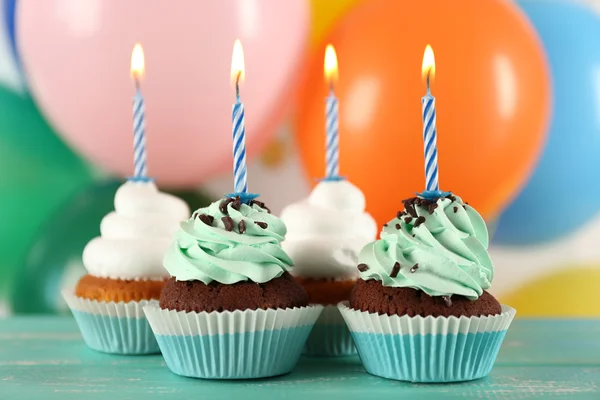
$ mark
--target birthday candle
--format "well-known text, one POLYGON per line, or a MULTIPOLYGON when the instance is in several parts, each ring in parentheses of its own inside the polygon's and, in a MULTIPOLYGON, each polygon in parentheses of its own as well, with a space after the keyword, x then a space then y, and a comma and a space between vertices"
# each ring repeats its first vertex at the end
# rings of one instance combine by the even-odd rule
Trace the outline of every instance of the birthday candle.
POLYGON ((240 99, 239 88, 240 82, 243 81, 245 72, 243 50, 239 39, 235 42, 232 56, 231 77, 235 81, 236 95, 236 100, 232 110, 232 125, 233 147, 234 186, 235 194, 246 194, 248 189, 247 180, 246 155, 245 135, 244 112, 244 106, 240 99))
POLYGON ((134 97, 133 104, 134 162, 134 180, 145 180, 147 175, 145 140, 145 110, 144 101, 140 87, 140 80, 144 73, 144 54, 141 46, 138 42, 133 49, 131 61, 131 73, 135 83, 136 89, 136 93, 134 97))
POLYGON ((424 144, 426 187, 426 191, 438 191, 439 189, 437 150, 436 109, 435 108, 435 97, 431 94, 430 87, 431 81, 435 74, 435 63, 434 54, 432 48, 428 44, 424 54, 422 68, 422 74, 426 81, 427 93, 422 99, 423 134, 424 144))
POLYGON ((326 178, 337 178, 339 175, 339 143, 338 120, 338 100, 334 93, 334 84, 337 78, 338 70, 336 52, 331 44, 326 47, 324 68, 326 78, 330 87, 330 93, 326 100, 326 178))

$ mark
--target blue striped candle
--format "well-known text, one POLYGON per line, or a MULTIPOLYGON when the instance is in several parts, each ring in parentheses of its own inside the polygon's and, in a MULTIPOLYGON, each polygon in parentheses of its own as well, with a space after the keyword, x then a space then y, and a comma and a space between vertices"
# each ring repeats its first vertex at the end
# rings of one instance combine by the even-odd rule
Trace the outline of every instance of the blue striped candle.
POLYGON ((244 112, 243 102, 242 104, 238 95, 232 110, 233 134, 233 150, 234 184, 235 193, 246 193, 248 189, 247 180, 246 155, 245 135, 244 112))
POLYGON ((336 178, 339 174, 339 145, 338 122, 338 100, 332 89, 326 100, 326 133, 327 131, 326 139, 326 178, 336 178))
POLYGON ((143 181, 147 180, 145 129, 145 111, 144 100, 140 88, 140 78, 144 72, 144 54, 141 46, 138 42, 133 49, 131 63, 131 72, 135 82, 136 92, 133 102, 133 133, 134 155, 134 173, 133 180, 139 181, 143 181))
POLYGON ((435 71, 435 63, 433 51, 429 45, 428 45, 425 51, 423 62, 423 74, 426 80, 427 89, 427 93, 422 99, 423 134, 424 144, 426 187, 426 191, 439 191, 437 148, 436 114, 435 103, 435 97, 431 95, 430 86, 431 76, 435 71))
POLYGON ((233 148, 234 189, 235 195, 239 195, 245 199, 248 190, 247 177, 246 156, 244 106, 240 99, 240 93, 239 89, 240 83, 244 78, 245 71, 243 49, 238 38, 234 44, 231 69, 231 77, 235 84, 236 96, 236 101, 232 109, 232 126, 233 148))

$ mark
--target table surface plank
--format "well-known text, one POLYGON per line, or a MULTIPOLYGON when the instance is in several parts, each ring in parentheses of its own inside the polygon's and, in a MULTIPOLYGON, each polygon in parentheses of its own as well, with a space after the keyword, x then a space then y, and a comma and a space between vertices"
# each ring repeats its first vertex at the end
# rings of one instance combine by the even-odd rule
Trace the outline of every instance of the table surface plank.
POLYGON ((334 359, 303 358, 292 373, 282 377, 250 381, 206 381, 180 377, 171 373, 160 356, 113 356, 94 352, 86 347, 73 320, 69 317, 15 317, 0 320, 0 398, 23 400, 34 399, 124 399, 149 400, 158 398, 181 399, 213 399, 219 396, 235 399, 243 397, 247 400, 279 398, 294 399, 355 399, 418 398, 422 400, 448 398, 506 399, 555 398, 600 400, 600 320, 516 320, 510 328, 495 367, 490 376, 480 380, 457 384, 411 384, 387 380, 368 375, 357 357, 334 359))

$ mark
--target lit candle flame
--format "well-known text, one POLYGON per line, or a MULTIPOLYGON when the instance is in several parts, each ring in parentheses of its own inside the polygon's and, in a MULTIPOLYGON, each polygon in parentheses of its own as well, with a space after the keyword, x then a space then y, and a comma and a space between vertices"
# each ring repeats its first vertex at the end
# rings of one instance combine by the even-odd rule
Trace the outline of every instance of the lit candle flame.
POLYGON ((236 39, 233 49, 231 68, 231 79, 232 83, 237 87, 244 81, 245 73, 245 66, 243 50, 240 40, 236 39))
POLYGON ((427 45, 424 53, 422 65, 422 77, 426 82, 428 90, 431 82, 435 77, 435 59, 433 50, 431 46, 427 45))
POLYGON ((328 44, 326 48, 325 54, 324 67, 324 71, 326 80, 331 87, 337 80, 338 78, 338 66, 336 53, 332 44, 328 44))
POLYGON ((134 47, 132 52, 131 61, 131 74, 133 78, 137 81, 144 76, 145 66, 144 55, 142 47, 140 43, 137 43, 134 47))

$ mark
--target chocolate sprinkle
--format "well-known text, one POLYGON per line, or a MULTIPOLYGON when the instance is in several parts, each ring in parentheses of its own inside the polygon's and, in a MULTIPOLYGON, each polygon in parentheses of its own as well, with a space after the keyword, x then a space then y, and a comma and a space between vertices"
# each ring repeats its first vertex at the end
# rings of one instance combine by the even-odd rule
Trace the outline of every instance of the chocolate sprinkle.
POLYGON ((419 267, 418 263, 416 263, 410 270, 411 274, 412 273, 416 272, 419 267))
POLYGON ((404 221, 407 225, 408 224, 414 219, 411 217, 406 217, 405 219, 404 217, 404 221))
POLYGON ((192 219, 196 219, 198 215, 197 211, 196 213, 195 211, 192 216, 192 219))
POLYGON ((265 203, 254 199, 252 201, 251 199, 250 205, 254 205, 255 204, 261 208, 265 209, 268 213, 271 213, 271 211, 265 204, 265 203))
POLYGON ((448 195, 448 196, 445 197, 453 202, 456 201, 456 197, 452 195, 448 195))
POLYGON ((419 216, 416 220, 414 226, 415 228, 419 226, 425 222, 426 220, 427 219, 423 216, 419 216))
POLYGON ((390 277, 392 278, 396 278, 400 270, 401 266, 399 262, 396 262, 393 267, 392 272, 391 270, 390 277))
POLYGON ((388 225, 387 223, 382 226, 386 227, 388 226, 388 225))
POLYGON ((364 272, 368 270, 369 269, 368 265, 367 265, 363 263, 362 263, 357 266, 357 267, 360 272, 364 272))
POLYGON ((227 206, 235 200, 231 198, 227 198, 222 201, 219 206, 219 209, 223 214, 228 215, 228 213, 227 206))
POLYGON ((233 208, 238 211, 240 210, 241 206, 241 200, 239 196, 238 195, 232 203, 232 208, 233 208))
POLYGON ((450 296, 442 296, 443 299, 447 307, 451 307, 452 305, 452 301, 450 296))
POLYGON ((266 229, 268 226, 269 225, 265 222, 259 221, 255 221, 255 224, 261 227, 261 228, 266 229))
POLYGON ((458 207, 456 206, 453 207, 454 213, 457 213, 458 209, 458 207))
POLYGON ((406 214, 402 211, 398 211, 397 214, 397 218, 399 219, 404 215, 406 214))
POLYGON ((418 216, 414 207, 412 204, 407 203, 405 206, 406 208, 406 210, 412 217, 417 218, 418 216))
POLYGON ((214 221, 214 217, 210 215, 204 214, 200 214, 199 217, 200 220, 207 225, 212 226, 212 224, 214 221))
POLYGON ((242 234, 246 232, 246 224, 244 220, 240 220, 240 222, 238 224, 238 229, 240 234, 242 234))
POLYGON ((433 203, 428 206, 428 208, 429 214, 433 214, 434 210, 438 207, 437 201, 436 203, 433 203))
POLYGON ((401 230, 401 226, 398 222, 396 225, 395 223, 395 226, 397 230, 401 230))
POLYGON ((226 217, 222 217, 221 219, 225 227, 225 230, 228 231, 233 231, 234 227, 234 222, 232 218, 228 216, 224 216, 226 217))

